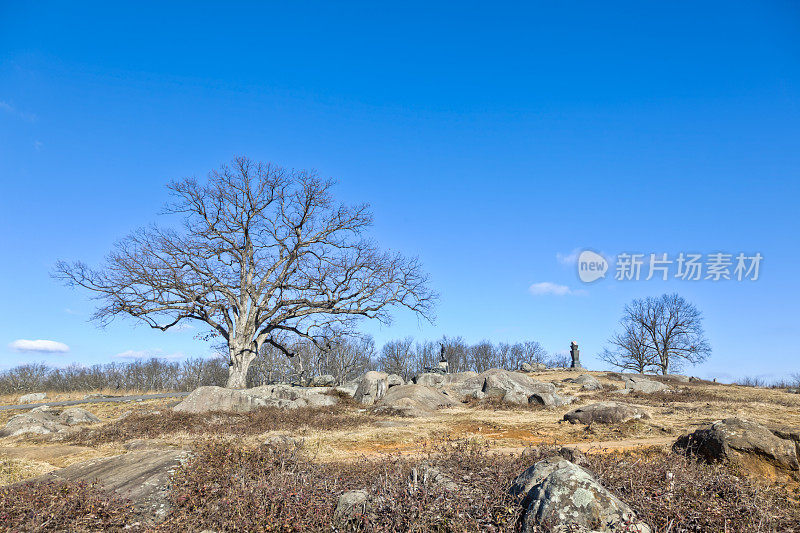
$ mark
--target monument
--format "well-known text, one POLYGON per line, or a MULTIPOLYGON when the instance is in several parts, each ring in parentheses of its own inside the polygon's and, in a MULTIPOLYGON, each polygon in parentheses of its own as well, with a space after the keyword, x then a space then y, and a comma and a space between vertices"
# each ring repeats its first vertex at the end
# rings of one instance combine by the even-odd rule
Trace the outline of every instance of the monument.
POLYGON ((438 365, 439 370, 443 373, 447 373, 449 364, 445 355, 445 345, 441 343, 440 357, 438 365))
POLYGON ((578 344, 573 340, 570 345, 570 353, 572 360, 571 364, 571 368, 582 368, 579 358, 579 353, 578 344))

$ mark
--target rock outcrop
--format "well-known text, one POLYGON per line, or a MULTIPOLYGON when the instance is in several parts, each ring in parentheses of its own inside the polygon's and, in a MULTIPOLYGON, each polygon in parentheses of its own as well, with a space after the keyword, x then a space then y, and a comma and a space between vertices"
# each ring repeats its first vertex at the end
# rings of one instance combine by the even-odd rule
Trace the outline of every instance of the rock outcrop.
POLYGON ((520 365, 520 371, 524 372, 529 373, 546 370, 546 365, 542 363, 531 363, 525 362, 520 365))
POLYGON ((64 424, 69 426, 73 425, 89 423, 96 423, 100 422, 100 419, 92 413, 80 407, 74 407, 63 410, 58 416, 59 420, 64 424))
POLYGON ((84 481, 88 483, 99 481, 104 489, 113 491, 122 497, 131 501, 135 510, 141 515, 144 521, 158 522, 165 517, 169 509, 167 500, 168 486, 172 473, 188 456, 188 452, 172 449, 158 449, 134 451, 118 456, 96 459, 71 465, 65 468, 51 472, 43 476, 28 481, 32 482, 59 479, 70 481, 84 481))
POLYGON ((35 434, 42 435, 63 432, 69 427, 62 423, 55 414, 47 411, 39 411, 37 412, 31 412, 15 415, 7 422, 4 428, 0 433, 0 437, 18 436, 24 434, 35 434))
POLYGON ((624 388, 634 391, 644 393, 651 393, 669 389, 669 385, 638 376, 624 375, 623 373, 624 388))
POLYGON ((334 519, 339 521, 351 519, 356 516, 365 514, 369 506, 369 493, 365 490, 354 490, 343 493, 338 499, 337 504, 334 514, 334 519))
POLYGON ((99 418, 84 409, 76 407, 67 409, 60 413, 47 406, 41 406, 28 412, 13 416, 0 431, 0 437, 16 436, 26 434, 33 434, 44 435, 64 432, 68 430, 70 426, 87 423, 95 423, 100 422, 99 418))
POLYGON ((231 389, 214 386, 208 386, 200 387, 191 393, 180 403, 172 409, 177 412, 196 413, 202 413, 214 411, 247 412, 263 407, 275 407, 292 409, 302 407, 320 407, 333 405, 338 401, 335 397, 326 393, 331 389, 322 387, 310 388, 295 387, 287 385, 267 385, 248 389, 231 389))
POLYGON ((581 387, 581 390, 588 391, 598 391, 603 389, 602 384, 595 377, 588 374, 584 374, 575 379, 575 383, 581 387))
POLYGON ((709 462, 730 461, 739 465, 747 472, 772 479, 785 478, 800 479, 800 436, 798 431, 772 430, 756 422, 735 417, 714 422, 711 426, 680 437, 673 446, 673 450, 680 453, 687 453, 709 462))
POLYGON ((602 486, 587 470, 560 457, 551 457, 535 464, 515 479, 510 489, 511 494, 520 498, 523 507, 522 532, 547 531, 635 532, 650 533, 651 529, 645 523, 638 521, 632 509, 602 486))
POLYGON ((630 420, 641 419, 649 419, 650 415, 646 411, 639 407, 627 404, 612 402, 600 402, 575 409, 567 413, 563 416, 563 420, 567 421, 573 424, 580 422, 587 425, 592 423, 613 424, 626 422, 630 420))
POLYGON ((36 403, 44 401, 47 397, 46 393, 42 392, 38 393, 31 393, 23 395, 19 397, 18 402, 20 404, 36 403))
POLYGON ((389 388, 388 381, 388 374, 383 372, 373 371, 367 371, 361 379, 354 395, 354 399, 363 405, 373 405, 383 397, 389 388))
POLYGON ((561 396, 557 393, 555 385, 538 381, 524 373, 508 371, 501 369, 491 369, 479 374, 471 371, 448 374, 432 373, 420 374, 414 378, 413 383, 439 389, 445 394, 458 401, 464 402, 476 399, 494 398, 511 405, 522 405, 535 404, 549 406, 557 406, 566 405, 572 402, 574 398, 561 396))
POLYGON ((439 408, 457 405, 456 401, 444 394, 439 390, 421 385, 412 384, 392 387, 376 405, 377 410, 388 409, 399 411, 408 416, 422 416, 429 415, 439 408))
POLYGON ((315 387, 331 387, 336 384, 336 380, 334 376, 329 374, 322 375, 313 377, 310 382, 310 386, 315 387))

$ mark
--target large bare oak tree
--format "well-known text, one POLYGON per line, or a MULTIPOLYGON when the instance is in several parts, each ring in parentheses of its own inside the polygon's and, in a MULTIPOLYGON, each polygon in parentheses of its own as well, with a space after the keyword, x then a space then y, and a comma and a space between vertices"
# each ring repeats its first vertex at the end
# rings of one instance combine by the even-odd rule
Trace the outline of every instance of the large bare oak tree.
POLYGON ((301 337, 323 345, 331 332, 351 328, 360 317, 389 322, 391 308, 405 307, 430 320, 435 297, 417 259, 380 250, 364 233, 373 221, 367 205, 347 206, 336 203, 331 195, 333 181, 320 179, 312 172, 290 170, 237 157, 231 164, 211 172, 204 183, 191 177, 168 184, 173 200, 164 211, 183 220, 179 229, 153 226, 135 232, 117 243, 101 269, 92 269, 80 262, 57 262, 54 276, 94 292, 101 304, 92 317, 103 325, 121 314, 140 319, 153 328, 167 330, 189 319, 207 324, 211 333, 225 340, 230 358, 228 388, 245 388, 247 371, 262 345, 270 345, 292 358, 291 345, 301 337))
POLYGON ((614 335, 610 340, 611 348, 604 351, 600 356, 605 361, 619 368, 644 372, 653 368, 665 375, 680 368, 686 364, 696 364, 705 360, 711 354, 711 348, 706 338, 702 324, 702 313, 692 304, 678 294, 674 293, 634 300, 626 306, 621 320, 622 332, 614 335))

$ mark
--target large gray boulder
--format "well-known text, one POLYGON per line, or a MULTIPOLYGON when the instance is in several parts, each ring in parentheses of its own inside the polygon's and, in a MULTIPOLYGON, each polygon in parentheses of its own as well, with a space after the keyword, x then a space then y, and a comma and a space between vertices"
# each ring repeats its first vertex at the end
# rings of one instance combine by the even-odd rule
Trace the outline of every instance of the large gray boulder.
POLYGON ((96 459, 71 465, 67 467, 27 481, 28 482, 58 480, 94 482, 98 480, 103 488, 114 492, 123 498, 131 501, 136 512, 140 514, 143 520, 157 522, 163 519, 169 510, 168 501, 168 487, 172 474, 188 456, 188 452, 174 449, 145 450, 134 451, 118 456, 96 459))
POLYGON ((487 397, 502 398, 509 394, 521 394, 529 397, 535 393, 556 393, 555 386, 551 383, 546 383, 538 381, 524 374, 500 369, 491 369, 481 374, 484 378, 484 382, 482 390, 487 397))
POLYGON ((682 453, 689 453, 709 462, 731 461, 743 467, 746 472, 769 478, 788 477, 800 480, 800 461, 798 456, 800 447, 800 436, 798 431, 772 430, 756 422, 736 417, 714 422, 711 426, 680 437, 673 446, 673 450, 682 453))
POLYGON ((437 387, 442 385, 446 374, 440 373, 423 373, 416 376, 413 380, 414 384, 430 387, 437 387))
POLYGON ((194 413, 204 413, 214 411, 241 412, 249 412, 262 407, 275 406, 291 407, 291 400, 269 400, 260 396, 251 394, 245 389, 232 389, 215 386, 202 386, 190 393, 186 398, 172 409, 177 412, 194 413))
POLYGON ((360 383, 356 381, 349 381, 333 389, 337 392, 346 395, 353 399, 360 383))
POLYGON ((62 423, 69 426, 73 425, 89 423, 97 423, 101 421, 99 418, 92 413, 80 407, 71 407, 73 408, 68 408, 61 412, 58 417, 61 422, 62 423))
POLYGON ((441 385, 444 393, 459 401, 465 401, 478 397, 477 393, 482 393, 484 382, 484 377, 473 371, 464 371, 455 373, 445 374, 442 380, 441 385))
POLYGON ((637 376, 623 374, 624 386, 627 389, 637 392, 646 393, 651 393, 670 389, 669 386, 660 382, 637 376))
POLYGON ((580 423, 586 424, 597 423, 608 424, 621 423, 636 419, 649 419, 650 415, 640 407, 622 403, 610 402, 600 402, 581 407, 566 413, 562 419, 573 424, 580 423))
POLYGON ((249 412, 262 407, 274 407, 290 409, 295 409, 301 407, 320 407, 333 405, 338 401, 335 397, 326 393, 331 389, 325 388, 305 388, 286 385, 267 385, 248 389, 231 389, 214 386, 208 386, 200 387, 191 393, 180 403, 172 409, 177 412, 200 413, 215 411, 242 412, 249 412))
POLYGON ((388 374, 383 372, 373 371, 369 371, 364 374, 354 395, 354 399, 363 405, 373 405, 383 397, 389 388, 388 381, 388 374))
POLYGON ((354 490, 343 493, 338 499, 337 504, 334 514, 334 520, 345 520, 350 519, 356 516, 365 514, 369 506, 369 493, 365 490, 354 490))
POLYGON ((439 390, 421 385, 411 384, 392 387, 376 405, 379 410, 385 408, 399 411, 408 416, 426 416, 440 408, 457 405, 456 401, 444 394, 439 390))
POLYGON ((405 382, 402 377, 396 374, 389 374, 387 378, 387 383, 389 388, 396 386, 405 385, 405 382))
POLYGON ((336 384, 336 380, 334 376, 329 374, 326 374, 317 376, 311 379, 310 386, 315 387, 331 387, 336 384))
POLYGON ((515 479, 510 489, 511 494, 520 498, 524 510, 522 518, 522 531, 531 533, 542 530, 557 531, 631 532, 650 533, 651 529, 645 523, 638 521, 632 509, 602 486, 588 471, 579 466, 559 457, 552 457, 536 463, 515 479))
POLYGON ((590 391, 596 391, 603 390, 603 386, 595 377, 588 374, 584 374, 576 378, 574 382, 581 387, 581 390, 590 391))
POLYGON ((59 420, 58 416, 53 411, 47 410, 36 410, 30 412, 16 415, 10 418, 4 428, 0 433, 0 437, 16 436, 26 434, 36 434, 41 435, 57 433, 67 430, 67 426, 59 420))
POLYGON ((46 393, 42 392, 38 393, 31 393, 23 395, 19 397, 18 402, 20 404, 36 403, 44 401, 47 397, 46 393))
POLYGON ((533 363, 523 362, 520 366, 520 370, 523 372, 529 373, 546 370, 546 365, 542 363, 533 363))
POLYGON ((574 402, 576 398, 571 396, 565 396, 555 393, 534 393, 527 399, 529 404, 540 405, 547 407, 559 407, 568 405, 574 402))
POLYGON ((278 402, 275 406, 292 408, 303 407, 321 407, 335 405, 338 399, 327 393, 333 390, 329 387, 316 387, 308 388, 277 384, 261 386, 249 389, 245 389, 245 392, 263 399, 267 401, 274 401, 278 402), (291 405, 281 403, 286 401, 292 402, 291 405))

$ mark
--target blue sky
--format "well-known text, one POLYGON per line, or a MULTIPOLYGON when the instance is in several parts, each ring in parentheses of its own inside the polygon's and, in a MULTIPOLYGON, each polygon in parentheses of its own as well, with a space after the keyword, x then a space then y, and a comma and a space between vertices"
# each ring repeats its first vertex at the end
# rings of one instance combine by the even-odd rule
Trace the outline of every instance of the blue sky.
POLYGON ((587 366, 601 368, 595 357, 615 327, 626 301, 676 290, 703 310, 713 357, 691 373, 728 380, 745 375, 777 377, 800 371, 798 251, 800 178, 800 9, 793 2, 411 3, 386 7, 378 3, 294 3, 218 5, 207 3, 3 3, 0 7, 0 237, 4 260, 0 262, 0 367, 31 361, 95 363, 152 354, 177 358, 210 352, 192 329, 161 334, 123 319, 102 331, 87 321, 93 305, 86 293, 62 287, 48 276, 55 261, 62 258, 98 263, 117 238, 157 219, 168 179, 203 174, 240 154, 337 178, 342 201, 371 203, 375 216, 374 236, 383 246, 421 257, 441 298, 434 326, 400 312, 391 326, 367 326, 378 342, 408 335, 420 338, 461 335, 469 341, 535 339, 556 353, 577 339, 587 366), (584 285, 566 256, 588 247, 613 257, 620 252, 763 254, 758 281, 600 281, 584 285), (37 352, 11 345, 19 340, 50 340, 70 347, 67 352, 37 352), (529 287, 542 283, 553 289, 536 295, 529 287))

